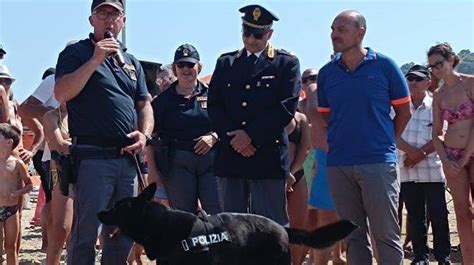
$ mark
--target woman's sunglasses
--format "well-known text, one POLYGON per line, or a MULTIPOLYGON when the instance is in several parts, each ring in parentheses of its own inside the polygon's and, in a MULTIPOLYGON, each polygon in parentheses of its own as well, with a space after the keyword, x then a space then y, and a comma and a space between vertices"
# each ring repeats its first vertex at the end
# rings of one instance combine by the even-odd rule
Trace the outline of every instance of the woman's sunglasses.
POLYGON ((177 65, 176 66, 181 69, 185 67, 190 68, 195 68, 193 67, 197 64, 196 63, 188 62, 179 62, 175 64, 177 65))
POLYGON ((302 77, 302 80, 303 84, 307 83, 309 81, 313 81, 313 82, 317 80, 317 75, 308 75, 310 76, 302 77))
POLYGON ((9 86, 13 83, 13 80, 8 78, 0 78, 0 84, 4 85, 9 86))
POLYGON ((434 69, 438 70, 442 68, 444 63, 447 60, 441 60, 432 65, 428 64, 427 67, 430 71, 434 68, 434 69))

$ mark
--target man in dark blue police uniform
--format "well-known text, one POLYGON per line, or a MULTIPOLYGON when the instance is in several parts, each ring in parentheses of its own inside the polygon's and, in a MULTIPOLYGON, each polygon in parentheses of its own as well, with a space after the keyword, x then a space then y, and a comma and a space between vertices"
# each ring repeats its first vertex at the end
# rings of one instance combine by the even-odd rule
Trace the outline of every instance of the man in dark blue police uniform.
MULTIPOLYGON (((122 1, 118 0, 94 0, 91 7, 90 23, 94 29, 88 38, 69 46, 59 55, 56 74, 55 97, 61 102, 67 102, 69 130, 73 145, 72 152, 73 160, 77 169, 77 180, 75 184, 74 217, 71 242, 68 253, 68 264, 95 264, 95 247, 99 222, 96 214, 118 200, 134 195, 134 183, 136 176, 135 162, 132 155, 143 151, 146 142, 153 129, 153 116, 143 70, 138 60, 128 53, 115 39, 124 25, 125 17, 122 1), (107 31, 112 32, 113 38, 104 36, 107 31)), ((104 227, 103 232, 104 242, 102 260, 102 264, 125 264, 128 253, 132 245, 130 240, 120 235, 109 237, 112 227, 104 227)))
POLYGON ((239 212, 251 212, 268 217, 283 225, 288 224, 285 186, 287 177, 289 177, 288 138, 284 129, 293 117, 298 103, 300 84, 299 60, 294 56, 283 50, 276 49, 268 42, 272 35, 272 23, 279 18, 260 5, 250 5, 239 9, 244 15, 242 19, 242 36, 244 48, 238 51, 224 54, 219 58, 210 83, 208 99, 209 108, 208 110, 213 128, 218 134, 220 139, 216 152, 215 168, 216 174, 219 178, 219 188, 220 198, 224 211, 239 212))

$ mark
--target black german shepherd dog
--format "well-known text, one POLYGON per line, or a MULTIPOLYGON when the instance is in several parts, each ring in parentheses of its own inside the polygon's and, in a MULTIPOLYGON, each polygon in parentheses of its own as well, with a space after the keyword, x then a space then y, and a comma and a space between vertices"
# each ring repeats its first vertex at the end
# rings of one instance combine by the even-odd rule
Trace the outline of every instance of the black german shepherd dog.
POLYGON ((289 244, 300 244, 319 249, 328 247, 349 235, 357 227, 352 222, 344 220, 328 225, 310 232, 298 229, 286 228, 267 218, 254 214, 221 213, 216 215, 199 217, 193 214, 181 211, 169 209, 158 203, 151 201, 156 190, 156 184, 151 184, 137 197, 124 199, 116 203, 113 208, 99 213, 99 220, 104 224, 117 226, 121 232, 143 246, 148 257, 152 260, 156 259, 159 265, 278 265, 290 265, 291 261, 289 249, 289 244))

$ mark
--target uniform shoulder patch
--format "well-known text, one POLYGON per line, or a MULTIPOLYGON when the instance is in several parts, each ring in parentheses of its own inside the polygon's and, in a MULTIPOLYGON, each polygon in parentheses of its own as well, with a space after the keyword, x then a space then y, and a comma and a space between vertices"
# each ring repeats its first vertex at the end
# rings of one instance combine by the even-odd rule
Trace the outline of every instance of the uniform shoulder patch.
POLYGON ((277 53, 280 54, 289 56, 293 57, 297 56, 291 52, 284 49, 276 49, 277 53))
POLYGON ((237 51, 228 52, 223 54, 222 53, 220 57, 234 56, 241 52, 241 50, 235 50, 237 51))

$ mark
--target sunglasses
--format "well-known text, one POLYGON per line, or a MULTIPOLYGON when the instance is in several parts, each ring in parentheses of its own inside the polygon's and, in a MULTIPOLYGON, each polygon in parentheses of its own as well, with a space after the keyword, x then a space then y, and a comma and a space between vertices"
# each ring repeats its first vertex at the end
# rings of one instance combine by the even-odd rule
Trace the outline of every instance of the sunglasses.
POLYGON ((409 82, 417 81, 415 82, 420 82, 426 80, 426 78, 418 76, 408 76, 407 79, 409 82))
POLYGON ((441 60, 432 65, 428 64, 427 67, 430 71, 434 68, 434 69, 438 70, 442 68, 444 63, 447 60, 441 60))
POLYGON ((178 62, 177 64, 176 62, 176 66, 181 69, 185 67, 190 68, 195 68, 193 67, 197 64, 196 63, 190 62, 178 62))
POLYGON ((4 78, 0 78, 0 84, 4 85, 9 86, 13 83, 13 80, 12 79, 4 78))
POLYGON ((309 75, 311 76, 302 77, 302 80, 303 84, 307 83, 309 81, 313 81, 313 82, 317 80, 317 75, 309 75))
POLYGON ((249 31, 245 30, 243 30, 243 35, 245 38, 249 38, 252 34, 254 38, 258 40, 261 40, 263 37, 267 32, 261 33, 253 33, 249 31))

